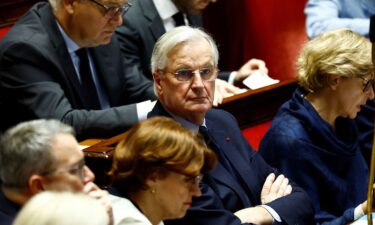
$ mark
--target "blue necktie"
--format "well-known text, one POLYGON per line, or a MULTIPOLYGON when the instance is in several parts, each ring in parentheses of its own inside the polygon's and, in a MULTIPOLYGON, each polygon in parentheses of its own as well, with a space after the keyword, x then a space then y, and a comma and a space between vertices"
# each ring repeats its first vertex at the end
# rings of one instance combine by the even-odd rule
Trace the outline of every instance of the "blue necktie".
POLYGON ((80 74, 81 82, 81 86, 87 105, 87 109, 101 109, 100 104, 95 84, 93 80, 93 77, 90 66, 89 61, 87 50, 86 48, 82 48, 78 50, 77 49, 76 53, 80 60, 79 72, 80 74))

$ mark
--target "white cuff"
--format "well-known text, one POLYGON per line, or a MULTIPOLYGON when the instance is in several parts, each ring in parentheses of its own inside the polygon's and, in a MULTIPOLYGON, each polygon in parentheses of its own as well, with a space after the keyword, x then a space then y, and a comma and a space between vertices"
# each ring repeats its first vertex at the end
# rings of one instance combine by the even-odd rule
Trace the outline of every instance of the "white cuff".
POLYGON ((143 120, 147 119, 147 114, 151 111, 155 104, 155 100, 154 102, 152 102, 149 100, 148 100, 136 104, 137 114, 139 120, 143 120))
POLYGON ((275 220, 278 222, 282 222, 281 218, 280 217, 276 211, 274 209, 267 205, 259 205, 262 207, 266 209, 271 215, 274 219, 275 220))
POLYGON ((237 76, 237 72, 235 71, 231 72, 230 74, 227 82, 230 84, 234 85, 235 77, 237 76))
POLYGON ((354 211, 354 220, 356 220, 365 215, 362 209, 361 204, 357 206, 354 211))

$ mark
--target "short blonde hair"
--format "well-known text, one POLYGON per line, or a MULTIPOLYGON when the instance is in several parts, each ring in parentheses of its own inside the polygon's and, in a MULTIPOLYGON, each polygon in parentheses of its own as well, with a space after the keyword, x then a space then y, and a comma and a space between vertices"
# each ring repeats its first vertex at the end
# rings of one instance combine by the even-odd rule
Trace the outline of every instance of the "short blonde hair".
POLYGON ((175 120, 170 118, 157 116, 139 123, 133 127, 127 132, 125 137, 117 146, 114 154, 112 168, 109 173, 113 179, 113 186, 127 193, 135 192, 147 189, 146 181, 149 176, 155 172, 161 177, 166 176, 169 171, 175 171, 192 176, 196 176, 201 173, 205 173, 213 168, 216 162, 216 157, 215 153, 208 149, 201 138, 195 133, 189 130, 175 120))
POLYGON ((13 225, 69 225, 73 224, 86 225, 109 225, 110 220, 105 208, 99 201, 89 196, 82 193, 58 192, 45 191, 36 195, 29 200, 19 213, 14 221, 13 225))
POLYGON ((361 77, 361 78, 374 75, 374 67, 372 63, 371 52, 371 42, 364 37, 348 29, 340 29, 326 32, 309 41, 303 48, 297 60, 297 71, 299 84, 307 91, 314 92, 328 86, 333 78, 340 77, 352 78, 353 77, 361 77))

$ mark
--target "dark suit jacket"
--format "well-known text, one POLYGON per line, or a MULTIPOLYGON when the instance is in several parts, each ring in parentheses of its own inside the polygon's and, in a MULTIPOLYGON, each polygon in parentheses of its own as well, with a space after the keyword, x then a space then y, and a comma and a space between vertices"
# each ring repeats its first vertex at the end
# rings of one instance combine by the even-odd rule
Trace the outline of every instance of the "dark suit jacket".
POLYGON ((17 22, 0 42, 0 102, 1 106, 0 127, 4 129, 21 121, 39 118, 56 118, 74 127, 79 138, 94 137, 107 137, 120 133, 138 121, 135 103, 143 100, 155 98, 151 82, 136 73, 137 69, 125 67, 119 49, 117 39, 113 37, 110 44, 97 47, 90 49, 99 79, 102 83, 108 97, 111 109, 93 111, 87 110, 87 102, 83 97, 75 69, 62 36, 58 28, 56 21, 49 4, 43 2, 35 5, 17 22))
MULTIPOLYGON (((140 70, 147 77, 152 80, 151 61, 152 52, 155 44, 159 37, 163 35, 166 31, 162 20, 158 13, 156 8, 152 0, 134 0, 129 2, 133 4, 128 12, 124 14, 123 19, 124 20, 123 25, 118 27, 116 31, 117 36, 121 45, 121 51, 126 60, 127 65, 137 65, 140 70)), ((201 15, 192 16, 188 14, 188 19, 191 26, 198 27, 202 27, 202 20, 201 15)), ((220 79, 228 80, 230 72, 220 72, 219 75, 220 79)))
MULTIPOLYGON (((183 219, 174 221, 167 221, 167 224, 187 224, 196 225, 201 224, 230 225, 241 224, 240 220, 236 217, 233 213, 241 209, 261 204, 260 197, 261 191, 266 178, 270 173, 274 172, 278 176, 278 172, 265 163, 262 157, 254 151, 243 136, 234 117, 230 114, 222 110, 211 109, 206 115, 206 125, 213 140, 230 162, 238 176, 237 178, 231 175, 219 159, 215 169, 205 176, 201 185, 202 196, 193 199, 193 203, 187 214, 183 219), (246 201, 245 194, 250 201, 246 201)), ((292 183, 293 190, 291 194, 285 197, 276 200, 267 204, 279 214, 284 224, 314 224, 313 217, 313 209, 310 200, 305 192, 300 188, 292 183)), ((159 101, 148 116, 150 117, 158 115, 170 117, 159 101)))
POLYGON ((12 202, 6 198, 1 190, 0 191, 0 224, 3 225, 11 225, 16 216, 19 211, 21 207, 21 206, 18 205, 12 202))

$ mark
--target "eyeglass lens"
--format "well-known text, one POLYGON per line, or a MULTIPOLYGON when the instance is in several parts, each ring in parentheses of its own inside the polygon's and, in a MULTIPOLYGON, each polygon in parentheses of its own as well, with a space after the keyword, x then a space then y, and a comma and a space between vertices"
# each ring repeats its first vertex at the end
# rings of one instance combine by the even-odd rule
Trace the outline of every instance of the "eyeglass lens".
POLYGON ((370 90, 371 87, 374 91, 375 90, 375 86, 374 79, 371 79, 367 81, 365 79, 365 83, 366 82, 364 86, 363 92, 366 92, 370 90))
MULTIPOLYGON (((179 69, 181 70, 177 70, 174 74, 177 80, 182 81, 189 81, 192 79, 196 72, 190 69, 179 69)), ((210 81, 215 79, 216 77, 216 70, 212 67, 206 67, 199 69, 199 74, 202 80, 206 81, 210 81)))

